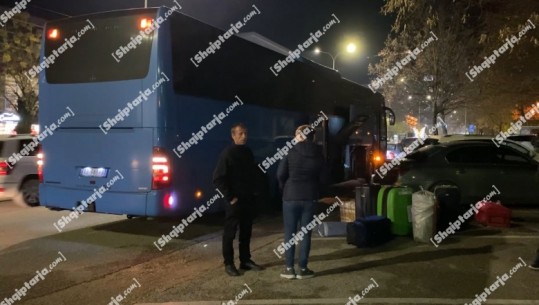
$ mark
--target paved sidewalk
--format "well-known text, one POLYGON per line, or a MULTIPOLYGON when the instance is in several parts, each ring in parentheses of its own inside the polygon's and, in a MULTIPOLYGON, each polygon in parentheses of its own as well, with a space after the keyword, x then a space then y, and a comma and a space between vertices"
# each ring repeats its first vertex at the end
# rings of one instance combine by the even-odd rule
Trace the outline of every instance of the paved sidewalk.
MULTIPOLYGON (((496 229, 476 227, 449 238, 437 248, 430 244, 418 244, 408 237, 398 237, 385 245, 374 249, 359 249, 346 244, 345 238, 313 238, 309 267, 317 273, 315 278, 303 280, 284 280, 278 276, 283 267, 283 260, 278 258, 273 251, 282 240, 282 226, 280 219, 268 223, 255 225, 253 240, 253 259, 267 268, 261 272, 246 271, 242 276, 235 278, 228 277, 224 272, 220 255, 220 236, 207 240, 200 255, 205 263, 214 266, 188 281, 179 281, 173 287, 143 296, 139 305, 162 304, 172 305, 235 304, 235 298, 240 295, 247 285, 251 291, 245 292, 237 304, 356 304, 349 299, 361 295, 374 280, 379 286, 370 288, 358 304, 469 304, 502 275, 523 261, 528 263, 534 256, 539 240, 539 212, 515 211, 515 227, 508 229, 496 229)), ((488 295, 488 304, 539 304, 539 292, 537 288, 537 273, 522 265, 505 284, 488 295)))

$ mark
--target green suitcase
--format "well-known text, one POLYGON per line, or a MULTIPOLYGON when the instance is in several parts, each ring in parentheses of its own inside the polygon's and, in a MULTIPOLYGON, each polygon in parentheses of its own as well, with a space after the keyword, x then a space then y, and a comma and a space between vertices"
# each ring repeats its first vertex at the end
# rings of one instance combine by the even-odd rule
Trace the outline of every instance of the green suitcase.
POLYGON ((392 222, 392 234, 404 236, 412 234, 411 210, 412 200, 412 196, 413 190, 408 187, 383 186, 378 193, 377 208, 377 215, 389 218, 392 222))

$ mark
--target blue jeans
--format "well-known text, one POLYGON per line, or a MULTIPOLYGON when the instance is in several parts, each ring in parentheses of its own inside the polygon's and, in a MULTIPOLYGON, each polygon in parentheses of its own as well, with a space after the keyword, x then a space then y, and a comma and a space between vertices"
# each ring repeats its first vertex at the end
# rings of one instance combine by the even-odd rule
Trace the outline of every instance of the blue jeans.
MULTIPOLYGON (((314 212, 314 201, 283 201, 283 208, 284 230, 284 242, 285 244, 294 238, 292 234, 298 233, 298 224, 300 231, 303 226, 307 232, 304 236, 300 243, 299 267, 303 269, 307 268, 309 252, 310 252, 311 240, 311 230, 307 230, 307 225, 313 220, 314 212)), ((295 246, 291 241, 291 247, 285 252, 286 266, 291 269, 294 266, 295 246)))

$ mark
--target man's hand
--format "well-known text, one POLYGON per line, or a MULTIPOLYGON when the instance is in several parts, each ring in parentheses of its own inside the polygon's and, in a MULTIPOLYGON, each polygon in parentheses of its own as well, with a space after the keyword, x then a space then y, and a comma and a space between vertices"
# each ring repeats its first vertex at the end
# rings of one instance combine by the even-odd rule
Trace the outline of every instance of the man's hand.
POLYGON ((231 205, 234 205, 238 200, 237 196, 236 198, 235 196, 230 202, 231 205))

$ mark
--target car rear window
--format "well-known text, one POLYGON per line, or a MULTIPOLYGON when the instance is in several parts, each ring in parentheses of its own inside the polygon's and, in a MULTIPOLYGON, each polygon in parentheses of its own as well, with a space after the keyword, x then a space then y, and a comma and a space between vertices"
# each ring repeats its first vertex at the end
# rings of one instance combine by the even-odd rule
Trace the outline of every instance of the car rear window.
POLYGON ((513 149, 503 146, 498 148, 493 145, 489 145, 487 146, 472 146, 460 147, 450 152, 446 155, 446 159, 450 163, 485 164, 525 164, 529 162, 523 155, 513 149))
POLYGON ((422 161, 426 159, 440 151, 443 148, 440 146, 429 145, 418 149, 405 157, 408 160, 418 161, 422 161))
POLYGON ((531 142, 535 140, 537 137, 534 135, 519 135, 517 136, 509 136, 508 139, 516 141, 527 141, 531 142))
POLYGON ((499 159, 501 163, 508 164, 526 164, 530 162, 524 157, 515 151, 507 147, 500 147, 499 151, 497 152, 497 156, 499 159))
MULTIPOLYGON (((19 141, 19 147, 17 152, 19 152, 23 150, 25 148, 24 145, 28 145, 31 141, 32 143, 32 139, 23 139, 19 141)), ((30 156, 36 156, 37 154, 37 150, 39 149, 30 150, 32 149, 27 149, 29 153, 27 154, 30 156)))
POLYGON ((409 146, 410 144, 417 140, 417 138, 406 138, 402 140, 401 143, 402 146, 405 147, 409 146))

